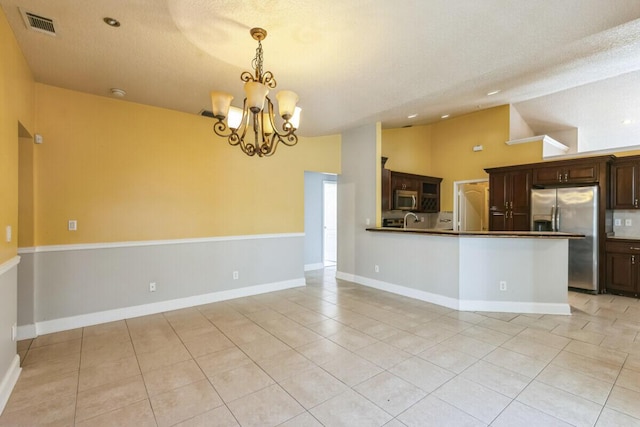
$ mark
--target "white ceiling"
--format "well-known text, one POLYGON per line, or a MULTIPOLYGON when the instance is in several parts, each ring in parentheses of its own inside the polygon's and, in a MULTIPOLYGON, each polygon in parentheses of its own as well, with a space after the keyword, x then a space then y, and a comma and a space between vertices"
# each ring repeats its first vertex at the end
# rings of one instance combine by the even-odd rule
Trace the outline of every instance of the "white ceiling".
POLYGON ((0 0, 1 5, 37 82, 110 97, 110 88, 122 88, 127 94, 124 100, 197 114, 203 109, 210 109, 209 92, 215 88, 235 94, 234 105, 242 105, 241 71, 250 70, 257 43, 248 35, 250 27, 264 27, 269 33, 263 44, 265 69, 273 72, 280 88, 298 92, 303 113, 299 135, 308 136, 331 134, 366 123, 380 120, 385 128, 435 122, 444 114, 458 115, 502 104, 513 104, 537 134, 577 127, 580 153, 640 145, 640 0, 401 0, 397 1, 367 0, 120 0, 98 1, 58 0, 0 0), (55 20, 57 37, 27 29, 18 8, 55 20), (120 28, 108 27, 102 20, 106 16, 120 20, 120 28), (488 97, 487 92, 500 89, 500 93, 488 97), (629 125, 621 125, 624 119, 636 120, 629 125))

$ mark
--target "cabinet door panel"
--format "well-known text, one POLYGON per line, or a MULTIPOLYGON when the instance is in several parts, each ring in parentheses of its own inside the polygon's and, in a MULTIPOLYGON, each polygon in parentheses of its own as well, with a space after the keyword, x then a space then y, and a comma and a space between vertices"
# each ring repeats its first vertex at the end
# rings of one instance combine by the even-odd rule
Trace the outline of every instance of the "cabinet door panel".
POLYGON ((508 175, 504 173, 496 173, 490 175, 490 181, 489 185, 490 193, 489 197, 490 211, 503 211, 506 209, 507 195, 507 181, 508 175))
POLYGON ((607 270, 606 274, 607 278, 607 289, 611 291, 634 292, 635 288, 635 271, 636 265, 633 263, 634 257, 637 263, 638 256, 622 253, 607 253, 606 257, 607 259, 607 270))
POLYGON ((520 213, 529 211, 530 203, 531 177, 531 171, 522 171, 520 172, 515 172, 511 174, 511 185, 510 198, 512 202, 511 208, 515 211, 520 213))
POLYGON ((530 229, 529 219, 530 215, 531 170, 523 170, 506 173, 494 173, 490 174, 489 192, 490 192, 490 216, 489 229, 493 231, 526 231, 530 229))
POLYGON ((594 183, 599 181, 599 168, 598 164, 589 164, 587 165, 579 165, 567 167, 565 172, 566 176, 566 182, 573 183, 594 183))
POLYGON ((382 181, 381 186, 382 196, 381 194, 382 211, 388 211, 393 209, 392 202, 393 204, 393 199, 391 179, 391 172, 387 169, 382 169, 381 176, 382 181))
POLYGON ((599 181, 599 166, 596 162, 589 164, 584 164, 561 166, 544 167, 534 169, 533 176, 533 185, 553 185, 560 184, 583 183, 595 183, 599 181))
POLYGON ((635 206, 637 178, 637 172, 638 166, 634 163, 627 164, 620 164, 612 166, 611 170, 612 184, 612 197, 611 201, 614 209, 633 209, 635 206))
POLYGON ((556 167, 547 167, 543 168, 539 168, 534 170, 533 175, 533 183, 542 185, 549 184, 557 184, 561 183, 562 176, 560 168, 556 167))
POLYGON ((530 217, 529 212, 518 212, 512 211, 509 216, 510 226, 509 230, 514 231, 530 231, 531 229, 530 217))
POLYGON ((505 212, 503 211, 491 211, 489 214, 489 229, 492 231, 508 231, 505 212))
POLYGON ((420 181, 412 177, 412 176, 401 173, 395 172, 391 172, 391 184, 394 191, 398 189, 403 190, 407 190, 418 191, 420 186, 420 181))

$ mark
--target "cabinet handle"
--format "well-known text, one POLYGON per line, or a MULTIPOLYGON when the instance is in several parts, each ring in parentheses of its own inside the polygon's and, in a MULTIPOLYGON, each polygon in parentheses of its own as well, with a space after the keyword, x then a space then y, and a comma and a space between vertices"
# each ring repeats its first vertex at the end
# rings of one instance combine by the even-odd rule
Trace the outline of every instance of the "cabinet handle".
POLYGON ((630 247, 630 250, 636 250, 636 251, 640 250, 640 247, 630 247))
POLYGON ((631 259, 631 263, 634 264, 635 264, 635 255, 632 255, 631 259))
POLYGON ((638 200, 637 197, 634 201, 634 208, 638 208, 638 200))
POLYGON ((566 171, 564 174, 564 181, 567 182, 568 182, 568 174, 566 171))
POLYGON ((562 176, 561 172, 557 172, 557 177, 559 182, 562 182, 562 176))
POLYGON ((511 200, 509 203, 509 208, 512 209, 513 209, 513 203, 511 200))

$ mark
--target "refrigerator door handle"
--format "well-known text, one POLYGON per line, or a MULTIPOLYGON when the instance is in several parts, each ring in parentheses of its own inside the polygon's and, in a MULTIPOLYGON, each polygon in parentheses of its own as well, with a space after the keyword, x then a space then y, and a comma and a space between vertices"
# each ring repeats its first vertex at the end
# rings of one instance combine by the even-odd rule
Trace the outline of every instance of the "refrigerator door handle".
POLYGON ((551 231, 556 231, 556 218, 555 209, 555 205, 552 205, 551 210, 551 231))
POLYGON ((553 230, 557 232, 560 231, 560 208, 558 205, 555 210, 556 210, 556 219, 555 224, 556 222, 556 228, 557 229, 553 230))

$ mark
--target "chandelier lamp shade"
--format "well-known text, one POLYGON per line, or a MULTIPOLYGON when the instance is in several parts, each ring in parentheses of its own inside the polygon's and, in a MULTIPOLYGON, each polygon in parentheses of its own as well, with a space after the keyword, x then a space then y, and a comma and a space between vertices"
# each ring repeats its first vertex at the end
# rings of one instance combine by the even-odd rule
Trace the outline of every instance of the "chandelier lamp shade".
POLYGON ((245 97, 242 109, 231 106, 233 96, 227 93, 216 91, 211 92, 212 109, 213 117, 218 120, 214 125, 214 132, 221 137, 227 138, 230 145, 239 146, 242 151, 249 156, 267 157, 274 154, 279 143, 289 146, 293 146, 299 141, 295 132, 298 128, 301 110, 296 105, 298 101, 298 96, 294 91, 282 90, 275 95, 278 104, 279 114, 282 120, 276 119, 273 104, 268 95, 270 90, 277 86, 276 80, 270 71, 263 71, 263 51, 261 41, 266 38, 267 32, 261 28, 253 28, 249 31, 253 39, 259 41, 255 57, 252 62, 253 72, 244 71, 240 77, 244 84, 245 97))

